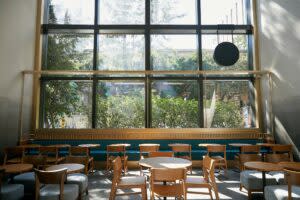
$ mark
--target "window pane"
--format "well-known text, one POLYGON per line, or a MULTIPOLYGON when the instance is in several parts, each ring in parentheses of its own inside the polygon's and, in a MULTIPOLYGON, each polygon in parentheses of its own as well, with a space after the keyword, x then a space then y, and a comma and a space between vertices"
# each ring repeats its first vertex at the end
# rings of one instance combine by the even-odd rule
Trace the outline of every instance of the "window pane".
POLYGON ((198 86, 196 81, 181 81, 178 80, 174 81, 154 81, 152 84, 152 128, 190 128, 199 127, 198 106, 198 101, 197 97, 198 93, 198 86))
POLYGON ((98 65, 99 70, 145 70, 145 43, 143 35, 130 35, 120 34, 122 35, 117 34, 105 35, 101 34, 99 37, 99 67, 98 65))
POLYGON ((92 99, 92 81, 76 81, 54 80, 52 81, 46 81, 44 88, 44 117, 43 128, 91 128, 91 121, 92 99))
POLYGON ((143 82, 126 81, 100 81, 98 85, 97 94, 97 120, 96 120, 98 128, 141 128, 145 127, 144 123, 145 119, 145 91, 143 82))
POLYGON ((94 24, 94 0, 50 0, 48 11, 48 23, 51 24, 94 24))
POLYGON ((204 111, 205 115, 204 118, 205 123, 205 127, 210 128, 248 128, 255 127, 254 106, 253 84, 249 81, 210 81, 205 81, 204 89, 205 89, 204 103, 205 107, 204 111))
POLYGON ((151 53, 152 65, 154 70, 194 70, 198 69, 197 62, 197 39, 196 35, 151 35, 151 53))
POLYGON ((121 0, 123 1, 117 0, 100 0, 99 3, 100 20, 100 24, 144 24, 145 22, 145 0, 121 0))
POLYGON ((247 70, 249 69, 248 60, 248 51, 247 40, 247 36, 243 35, 233 35, 233 42, 232 40, 232 35, 202 35, 202 49, 203 69, 206 70, 247 70), (232 42, 238 47, 240 53, 239 56, 240 56, 238 61, 232 66, 220 66, 214 61, 213 57, 214 51, 216 47, 218 44, 218 37, 219 39, 219 43, 227 41, 232 42))
POLYGON ((51 70, 89 70, 93 68, 93 36, 89 34, 49 34, 47 40, 47 45, 43 45, 47 48, 46 54, 43 55, 44 63, 44 68, 51 70))
POLYGON ((247 24, 245 14, 246 11, 245 6, 245 2, 248 0, 201 0, 201 20, 202 24, 247 24))
POLYGON ((151 0, 151 24, 195 24, 196 22, 196 8, 197 8, 195 0, 151 0))

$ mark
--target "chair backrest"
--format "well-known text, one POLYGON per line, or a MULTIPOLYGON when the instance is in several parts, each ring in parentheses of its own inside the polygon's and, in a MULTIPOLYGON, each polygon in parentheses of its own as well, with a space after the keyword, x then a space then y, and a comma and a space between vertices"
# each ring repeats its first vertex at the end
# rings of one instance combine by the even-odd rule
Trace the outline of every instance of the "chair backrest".
POLYGON ((41 155, 48 155, 46 156, 53 155, 58 155, 58 151, 59 149, 57 147, 53 146, 41 146, 39 149, 41 155))
POLYGON ((173 152, 166 152, 158 151, 156 152, 149 152, 149 157, 173 157, 174 156, 173 152))
POLYGON ((285 154, 266 154, 265 156, 265 160, 266 162, 277 163, 281 162, 292 161, 289 155, 284 153, 285 154))
POLYGON ((216 198, 216 199, 220 199, 219 198, 218 190, 215 178, 215 160, 211 158, 208 156, 204 156, 203 159, 203 172, 204 178, 213 188, 215 192, 216 198))
POLYGON ((20 162, 22 163, 23 162, 24 152, 24 147, 20 146, 16 146, 14 147, 5 147, 4 150, 4 165, 6 164, 7 160, 9 160, 11 158, 20 158, 20 162))
POLYGON ((292 198, 292 186, 294 185, 298 185, 299 187, 300 183, 300 171, 296 171, 289 169, 284 169, 285 173, 285 175, 288 185, 288 200, 291 200, 292 198))
POLYGON ((34 168, 39 169, 44 168, 42 167, 47 165, 46 159, 47 161, 47 156, 43 155, 25 155, 23 161, 24 163, 33 164, 34 168))
POLYGON ((262 161, 262 156, 258 154, 239 154, 239 160, 240 170, 245 170, 244 164, 245 162, 256 161, 262 161))
POLYGON ((122 162, 120 156, 118 156, 112 161, 113 165, 113 173, 114 171, 113 176, 112 185, 116 185, 115 186, 119 183, 121 177, 122 171, 122 162))
POLYGON ((107 145, 107 153, 120 153, 118 152, 123 153, 121 152, 125 153, 126 151, 126 147, 123 145, 107 145))
POLYGON ((147 157, 149 153, 150 152, 154 152, 159 151, 159 149, 160 145, 158 144, 140 144, 139 147, 140 155, 140 159, 145 156, 143 154, 147 153, 147 157))
POLYGON ((67 169, 58 170, 52 171, 44 171, 36 169, 34 169, 36 178, 35 177, 36 183, 35 182, 36 188, 35 187, 36 198, 34 199, 38 200, 39 198, 40 183, 41 184, 59 184, 60 186, 60 195, 59 199, 63 199, 64 183, 66 179, 67 171, 67 169))
POLYGON ((208 145, 207 148, 208 155, 210 155, 210 153, 223 153, 225 160, 226 158, 226 145, 208 145))
POLYGON ((69 155, 72 156, 89 156, 89 149, 88 147, 72 146, 69 149, 69 155))
POLYGON ((292 145, 273 145, 275 146, 271 146, 271 149, 273 153, 278 154, 287 154, 289 156, 290 160, 290 161, 294 161, 293 160, 292 145))
POLYGON ((260 146, 256 145, 244 145, 246 146, 241 146, 241 153, 254 153, 256 154, 260 152, 260 146))
POLYGON ((172 145, 171 148, 173 152, 191 152, 191 145, 189 144, 179 144, 177 145, 172 145))
POLYGON ((159 189, 160 191, 164 189, 166 196, 170 197, 174 196, 176 197, 181 196, 185 197, 186 190, 185 190, 186 170, 187 169, 181 168, 174 169, 160 168, 152 168, 151 171, 150 182, 151 192, 156 193, 157 193, 159 189), (162 187, 162 182, 166 182, 165 188, 163 185, 162 187), (178 185, 182 186, 180 188, 182 189, 178 190, 178 185), (158 182, 159 187, 156 187, 156 182, 158 182), (169 185, 168 182, 172 182, 169 185))

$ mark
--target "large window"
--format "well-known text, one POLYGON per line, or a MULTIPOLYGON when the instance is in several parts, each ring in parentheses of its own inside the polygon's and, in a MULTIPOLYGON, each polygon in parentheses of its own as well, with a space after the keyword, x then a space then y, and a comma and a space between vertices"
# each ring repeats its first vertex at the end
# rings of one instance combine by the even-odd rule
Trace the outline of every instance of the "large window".
POLYGON ((46 128, 199 128, 256 128, 254 78, 250 75, 227 74, 227 70, 253 70, 252 40, 251 11, 250 0, 84 0, 45 0, 45 13, 43 26, 43 55, 42 66, 43 70, 54 70, 63 72, 52 75, 42 75, 41 79, 40 128, 46 128), (217 64, 214 60, 213 52, 216 47, 220 42, 232 42, 239 48, 239 59, 234 65, 225 67, 217 64), (215 73, 208 74, 190 73, 192 69, 215 73), (81 73, 82 70, 98 73, 91 74, 81 73), (65 71, 80 72, 71 74, 65 71), (140 71, 154 72, 150 73, 140 73, 140 71))

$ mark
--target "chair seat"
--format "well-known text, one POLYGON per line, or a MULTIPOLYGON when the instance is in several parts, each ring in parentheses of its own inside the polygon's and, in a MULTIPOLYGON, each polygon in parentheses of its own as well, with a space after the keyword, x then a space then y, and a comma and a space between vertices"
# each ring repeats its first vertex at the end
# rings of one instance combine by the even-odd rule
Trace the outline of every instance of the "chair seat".
POLYGON ((167 197, 179 196, 179 195, 183 194, 182 187, 182 185, 178 184, 169 185, 155 184, 153 186, 155 192, 154 193, 155 195, 167 197))
POLYGON ((121 177, 119 184, 119 186, 128 186, 133 185, 131 186, 138 185, 146 184, 146 178, 143 176, 126 176, 128 177, 124 176, 126 177, 121 177))
POLYGON ((79 186, 79 190, 81 194, 82 193, 87 190, 88 184, 88 178, 85 174, 77 173, 73 173, 75 174, 71 174, 67 175, 67 178, 66 183, 69 184, 75 184, 79 186))
POLYGON ((6 200, 19 200, 23 198, 24 196, 24 186, 21 184, 3 184, 1 188, 1 192, 0 195, 1 199, 6 200))
POLYGON ((17 184, 21 184, 24 185, 24 189, 25 193, 33 193, 35 190, 35 176, 34 172, 28 172, 24 173, 17 175, 13 178, 13 182, 17 184))
POLYGON ((198 185, 207 184, 207 182, 203 176, 187 176, 186 180, 186 184, 187 186, 192 185, 196 185, 196 184, 198 185))
MULTIPOLYGON (((59 199, 60 187, 58 184, 48 184, 46 185, 40 189, 40 200, 57 200, 59 199)), ((65 184, 64 187, 64 200, 75 200, 78 198, 79 194, 79 186, 75 184, 65 184)))
POLYGON ((274 172, 269 172, 269 174, 273 176, 276 180, 279 185, 286 185, 287 183, 285 179, 285 177, 284 172, 278 171, 272 171, 274 172))
MULTIPOLYGON (((275 185, 273 186, 266 186, 264 190, 265 199, 268 200, 287 200, 288 198, 288 186, 286 185, 275 185)), ((296 199, 300 200, 300 187, 298 186, 292 186, 292 198, 293 200, 296 199)))
MULTIPOLYGON (((245 170, 240 173, 240 181, 243 186, 248 190, 261 190, 263 189, 262 182, 262 172, 257 171, 253 170, 245 170)), ((276 185, 277 183, 276 178, 268 174, 266 174, 266 185, 276 185)))

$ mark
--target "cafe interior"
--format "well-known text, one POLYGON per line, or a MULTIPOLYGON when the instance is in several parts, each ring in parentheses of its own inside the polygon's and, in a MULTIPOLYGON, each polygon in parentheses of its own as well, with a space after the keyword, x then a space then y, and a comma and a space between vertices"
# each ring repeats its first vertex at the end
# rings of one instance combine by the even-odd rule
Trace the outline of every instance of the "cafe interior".
POLYGON ((41 199, 45 200, 153 199, 253 199, 280 200, 300 199, 300 143, 298 118, 300 111, 300 81, 298 77, 300 69, 300 2, 295 0, 27 0, 0 0, 0 122, 0 200, 41 199))

